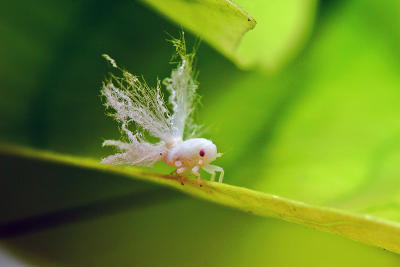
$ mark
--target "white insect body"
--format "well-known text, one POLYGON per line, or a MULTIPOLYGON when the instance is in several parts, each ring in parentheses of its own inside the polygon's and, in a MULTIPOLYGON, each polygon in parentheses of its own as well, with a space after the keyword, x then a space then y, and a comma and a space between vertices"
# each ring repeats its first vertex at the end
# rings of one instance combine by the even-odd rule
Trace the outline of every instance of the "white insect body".
POLYGON ((177 174, 181 175, 181 181, 183 185, 184 171, 190 171, 197 177, 200 187, 201 183, 199 170, 202 169, 211 174, 211 180, 214 181, 216 172, 220 172, 219 182, 222 182, 224 172, 221 167, 209 164, 223 154, 217 153, 217 147, 209 140, 202 138, 194 138, 199 127, 193 123, 192 117, 198 97, 196 93, 198 85, 194 78, 193 66, 194 53, 187 53, 183 37, 179 40, 172 40, 173 45, 175 46, 178 58, 177 68, 172 71, 171 77, 164 79, 163 83, 170 94, 168 99, 170 110, 166 104, 161 93, 160 81, 155 89, 151 89, 146 83, 127 71, 118 67, 115 61, 107 55, 102 56, 110 62, 112 66, 122 71, 122 77, 111 75, 110 79, 103 84, 102 94, 106 99, 106 107, 114 111, 111 115, 121 123, 121 128, 129 142, 125 142, 113 140, 106 140, 102 146, 115 146, 122 152, 103 158, 102 163, 117 165, 126 164, 141 166, 152 166, 157 162, 162 160, 167 164, 176 168, 177 174), (156 138, 160 141, 156 143, 148 141, 146 134, 156 138), (131 123, 136 123, 136 131, 134 134, 129 128, 131 123))

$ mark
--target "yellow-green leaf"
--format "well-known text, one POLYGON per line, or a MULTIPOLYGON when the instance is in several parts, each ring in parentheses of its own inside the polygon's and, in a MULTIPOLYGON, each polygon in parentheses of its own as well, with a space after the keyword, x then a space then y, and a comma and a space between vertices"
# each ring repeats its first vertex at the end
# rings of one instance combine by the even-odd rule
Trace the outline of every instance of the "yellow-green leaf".
POLYGON ((313 24, 317 0, 301 0, 268 1, 258 0, 253 1, 243 0, 236 0, 234 4, 229 0, 198 0, 194 1, 176 0, 157 1, 153 0, 141 0, 172 20, 182 25, 189 30, 200 36, 220 52, 232 60, 239 66, 245 68, 255 67, 269 72, 277 69, 290 59, 295 56, 307 39, 313 24), (257 20, 257 28, 245 34, 249 30, 254 28, 257 20))
POLYGON ((26 158, 33 158, 44 162, 70 165, 82 168, 117 174, 131 179, 144 181, 170 187, 192 196, 257 215, 272 217, 309 226, 316 229, 341 235, 366 244, 383 248, 400 254, 400 224, 366 215, 360 215, 326 207, 316 206, 244 188, 220 183, 204 181, 204 186, 200 188, 195 179, 187 179, 183 187, 179 182, 179 177, 175 176, 154 173, 131 167, 118 167, 101 164, 96 160, 63 155, 24 148, 5 146, 0 146, 0 153, 5 157, 15 155, 26 158))
POLYGON ((197 0, 193 1, 177 0, 155 1, 157 0, 142 0, 146 3, 169 18, 176 21, 202 37, 222 53, 229 57, 235 51, 242 37, 246 32, 255 27, 256 21, 241 8, 229 0, 197 0))

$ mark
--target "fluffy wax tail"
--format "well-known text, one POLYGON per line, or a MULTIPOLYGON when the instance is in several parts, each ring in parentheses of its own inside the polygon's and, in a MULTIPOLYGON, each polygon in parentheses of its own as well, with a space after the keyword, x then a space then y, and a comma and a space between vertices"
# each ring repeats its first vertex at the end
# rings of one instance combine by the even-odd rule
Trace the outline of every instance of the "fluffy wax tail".
POLYGON ((113 59, 107 55, 103 55, 114 67, 119 69, 122 73, 122 78, 111 74, 109 79, 103 83, 103 87, 101 91, 106 100, 105 104, 112 112, 110 114, 127 127, 132 123, 136 123, 138 132, 147 132, 151 135, 167 142, 172 139, 179 137, 176 127, 172 125, 170 113, 164 101, 161 91, 161 86, 158 81, 156 88, 153 89, 148 86, 146 82, 125 70, 118 67, 113 59))
POLYGON ((103 146, 113 146, 118 147, 121 152, 104 158, 101 162, 105 164, 118 165, 132 164, 137 166, 141 166, 150 167, 162 159, 162 155, 164 154, 166 150, 164 142, 153 144, 143 141, 139 137, 135 136, 135 140, 130 143, 125 143, 120 141, 112 140, 106 140, 103 144, 103 146))
POLYGON ((198 88, 198 83, 196 80, 196 73, 194 70, 194 66, 195 49, 190 53, 187 52, 184 36, 182 31, 181 39, 174 39, 170 40, 176 49, 176 55, 172 58, 178 61, 174 63, 178 66, 171 72, 171 76, 163 80, 163 83, 170 94, 169 101, 173 111, 171 119, 178 132, 177 136, 191 138, 197 135, 200 127, 194 123, 193 118, 196 105, 199 101, 199 97, 196 92, 198 88))

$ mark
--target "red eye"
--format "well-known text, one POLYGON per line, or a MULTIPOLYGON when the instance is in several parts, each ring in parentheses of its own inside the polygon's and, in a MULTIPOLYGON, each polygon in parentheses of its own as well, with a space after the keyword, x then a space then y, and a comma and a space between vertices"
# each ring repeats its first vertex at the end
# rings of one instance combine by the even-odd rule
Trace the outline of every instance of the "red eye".
POLYGON ((205 151, 202 149, 201 151, 200 149, 199 155, 202 157, 206 156, 205 155, 205 151))

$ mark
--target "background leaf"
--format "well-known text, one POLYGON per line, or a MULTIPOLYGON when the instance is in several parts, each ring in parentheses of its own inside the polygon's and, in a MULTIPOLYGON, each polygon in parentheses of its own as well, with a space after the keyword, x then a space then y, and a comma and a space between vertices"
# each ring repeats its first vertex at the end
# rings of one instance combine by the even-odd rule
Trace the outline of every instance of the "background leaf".
POLYGON ((248 31, 255 27, 256 21, 235 3, 229 0, 197 0, 193 1, 177 0, 158 1, 154 0, 141 0, 169 18, 176 21, 196 33, 214 46, 220 52, 228 56, 232 55, 236 49, 243 35, 248 31))
POLYGON ((239 66, 246 68, 256 67, 266 72, 274 71, 289 60, 294 57, 307 39, 312 27, 317 1, 313 0, 258 1, 239 0, 235 1, 238 5, 228 0, 204 0, 196 1, 174 0, 162 1, 142 0, 146 3, 150 4, 153 8, 202 37, 220 52, 232 60, 239 66), (254 30, 250 31, 241 39, 242 35, 255 26, 254 18, 259 22, 254 30), (244 11, 238 7, 243 7, 244 11))
POLYGON ((238 0, 237 3, 253 16, 257 20, 258 24, 256 28, 245 35, 241 43, 238 48, 234 53, 234 61, 240 66, 247 68, 256 68, 260 69, 264 72, 273 72, 282 67, 287 62, 295 57, 308 39, 311 32, 314 21, 315 14, 318 1, 314 0, 296 0, 274 1, 264 1, 260 0, 256 1, 238 0))

